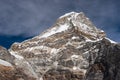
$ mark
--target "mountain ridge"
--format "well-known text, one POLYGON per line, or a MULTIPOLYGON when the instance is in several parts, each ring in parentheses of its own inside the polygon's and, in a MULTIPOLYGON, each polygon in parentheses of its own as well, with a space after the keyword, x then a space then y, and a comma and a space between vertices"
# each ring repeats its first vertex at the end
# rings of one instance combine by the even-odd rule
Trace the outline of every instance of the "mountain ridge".
POLYGON ((11 58, 11 59, 13 63, 14 69, 13 71, 19 75, 20 75, 20 77, 16 75, 12 74, 16 77, 15 80, 23 79, 24 80, 119 80, 119 70, 119 65, 114 65, 119 63, 120 46, 118 43, 113 41, 106 37, 106 35, 104 31, 96 28, 88 18, 82 13, 71 12, 71 13, 66 14, 58 19, 54 25, 50 28, 39 35, 30 39, 24 41, 20 43, 14 43, 8 51, 9 55, 15 58, 11 58), (117 75, 115 77, 114 73, 115 74, 117 75), (18 73, 20 72, 21 74, 18 73))

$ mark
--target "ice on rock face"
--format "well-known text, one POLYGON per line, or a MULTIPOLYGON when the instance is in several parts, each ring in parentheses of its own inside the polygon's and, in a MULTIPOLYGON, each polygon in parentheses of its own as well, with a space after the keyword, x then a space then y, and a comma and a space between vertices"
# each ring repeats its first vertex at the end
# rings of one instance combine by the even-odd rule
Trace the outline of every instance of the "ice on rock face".
POLYGON ((75 66, 73 66, 73 70, 79 70, 79 68, 75 66))
POLYGON ((72 39, 74 40, 75 39, 79 39, 79 37, 77 37, 73 36, 72 39))
POLYGON ((13 67, 11 63, 8 62, 1 59, 0 60, 0 65, 8 66, 13 67))
POLYGON ((79 58, 79 55, 72 55, 71 57, 72 59, 76 59, 79 58))
POLYGON ((16 58, 22 60, 20 59, 24 59, 23 56, 16 54, 14 51, 10 50, 9 50, 11 55, 12 55, 16 58))

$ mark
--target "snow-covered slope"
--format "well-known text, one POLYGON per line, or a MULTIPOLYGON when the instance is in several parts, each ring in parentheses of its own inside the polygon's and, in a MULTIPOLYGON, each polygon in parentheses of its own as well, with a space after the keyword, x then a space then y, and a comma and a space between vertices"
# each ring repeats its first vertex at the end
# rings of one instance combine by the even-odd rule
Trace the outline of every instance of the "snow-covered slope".
POLYGON ((67 30, 72 29, 74 29, 82 33, 92 37, 94 39, 102 37, 106 36, 105 35, 105 34, 103 30, 98 30, 92 23, 89 19, 90 18, 85 17, 84 13, 80 12, 82 13, 70 12, 72 13, 68 13, 63 16, 61 16, 53 26, 53 27, 44 32, 40 37, 41 38, 43 38, 54 35, 54 34, 64 32, 67 30))

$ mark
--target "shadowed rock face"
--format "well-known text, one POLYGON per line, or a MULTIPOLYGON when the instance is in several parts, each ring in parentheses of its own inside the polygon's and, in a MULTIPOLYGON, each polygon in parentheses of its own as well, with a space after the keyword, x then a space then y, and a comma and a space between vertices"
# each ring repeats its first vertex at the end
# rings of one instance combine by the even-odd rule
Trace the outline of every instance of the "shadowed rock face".
MULTIPOLYGON (((112 41, 105 36, 105 32, 101 30, 96 28, 88 18, 82 13, 71 12, 71 13, 66 14, 58 19, 54 25, 52 27, 41 34, 31 39, 24 41, 21 43, 14 43, 8 51, 4 49, 3 52, 10 56, 11 57, 0 57, 0 59, 6 60, 7 61, 11 64, 14 69, 13 77, 11 78, 15 77, 15 79, 13 80, 119 80, 119 61, 120 46, 119 44, 112 41)), ((7 73, 2 73, 5 74, 7 73)))
POLYGON ((103 40, 99 42, 100 48, 98 49, 100 49, 98 53, 98 56, 95 61, 94 64, 93 64, 90 66, 88 71, 86 75, 87 75, 87 80, 97 80, 95 79, 100 80, 118 80, 120 79, 119 76, 119 68, 120 70, 119 66, 120 68, 119 62, 120 64, 120 57, 119 59, 120 55, 119 57, 120 53, 120 47, 119 49, 120 45, 118 44, 111 44, 110 41, 109 41, 105 39, 103 39, 103 40))

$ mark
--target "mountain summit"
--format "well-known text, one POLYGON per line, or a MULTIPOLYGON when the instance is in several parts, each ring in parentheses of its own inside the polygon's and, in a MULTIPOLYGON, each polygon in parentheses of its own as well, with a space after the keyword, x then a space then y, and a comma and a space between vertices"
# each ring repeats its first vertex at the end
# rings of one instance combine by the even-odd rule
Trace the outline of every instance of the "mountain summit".
POLYGON ((70 13, 68 13, 63 16, 60 17, 53 26, 54 27, 52 27, 43 33, 40 37, 40 38, 44 38, 48 37, 57 33, 61 33, 63 32, 70 31, 72 33, 76 33, 80 35, 81 34, 89 38, 90 39, 95 39, 93 40, 98 39, 99 39, 103 37, 105 37, 105 35, 104 31, 97 29, 92 23, 89 19, 90 18, 85 17, 84 13, 80 12, 81 13, 72 12, 70 13))
POLYGON ((20 43, 14 43, 9 50, 9 54, 15 58, 13 60, 12 58, 13 66, 14 68, 21 72, 20 76, 20 77, 17 76, 16 80, 20 79, 25 80, 119 80, 119 75, 120 75, 119 71, 120 69, 117 67, 120 67, 119 65, 120 57, 119 59, 120 51, 120 45, 106 37, 106 35, 104 31, 96 28, 88 18, 82 12, 78 13, 74 12, 70 12, 60 17, 52 27, 45 31, 41 34, 31 39, 26 40, 20 43))

